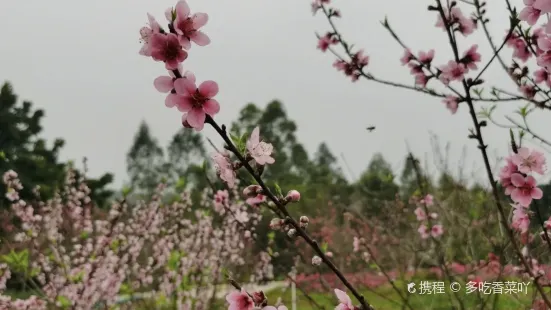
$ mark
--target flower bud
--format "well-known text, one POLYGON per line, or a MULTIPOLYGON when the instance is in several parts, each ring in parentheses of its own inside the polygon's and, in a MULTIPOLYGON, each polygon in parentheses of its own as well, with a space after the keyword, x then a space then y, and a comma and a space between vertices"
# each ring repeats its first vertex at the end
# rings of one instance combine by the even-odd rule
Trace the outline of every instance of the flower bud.
POLYGON ((333 253, 329 251, 330 252, 326 252, 325 255, 330 258, 331 258, 333 257, 333 253))
POLYGON ((255 292, 252 294, 252 298, 255 304, 263 307, 267 306, 267 299, 263 291, 257 291, 259 292, 255 292))
POLYGON ((270 223, 269 225, 272 230, 277 230, 281 229, 283 224, 284 224, 284 220, 279 218, 273 218, 270 223))
POLYGON ((309 218, 306 216, 301 216, 299 220, 299 226, 302 228, 307 228, 307 227, 309 223, 309 218))
POLYGON ((298 202, 300 199, 300 193, 296 190, 290 190, 285 198, 287 202, 298 202))
POLYGON ((261 186, 257 185, 248 185, 243 191, 243 195, 250 198, 255 197, 259 194, 261 194, 262 189, 261 186))
POLYGON ((318 256, 314 256, 312 259, 312 265, 317 266, 321 265, 322 261, 322 259, 318 256))
POLYGON ((287 231, 287 235, 291 238, 297 237, 296 236, 297 234, 297 230, 293 228, 291 229, 289 229, 288 233, 287 231))

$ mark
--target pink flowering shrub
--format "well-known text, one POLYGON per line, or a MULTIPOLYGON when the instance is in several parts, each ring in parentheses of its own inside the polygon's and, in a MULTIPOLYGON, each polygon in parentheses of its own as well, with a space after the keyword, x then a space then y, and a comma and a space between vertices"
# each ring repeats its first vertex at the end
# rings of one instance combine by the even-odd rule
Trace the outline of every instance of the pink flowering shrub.
MULTIPOLYGON (((499 281, 512 278, 531 282, 534 294, 530 302, 533 309, 551 308, 548 288, 551 277, 547 257, 551 251, 551 219, 543 219, 536 204, 544 197, 537 178, 546 174, 546 159, 539 146, 527 148, 524 137, 528 134, 543 144, 551 144, 529 126, 528 116, 536 110, 551 109, 551 21, 551 0, 525 0, 519 11, 507 1, 510 25, 498 44, 489 33, 486 2, 479 0, 452 1, 432 0, 427 12, 450 47, 451 54, 425 46, 415 53, 386 20, 382 24, 404 50, 399 62, 410 72, 414 86, 381 79, 369 70, 374 60, 365 49, 356 49, 337 29, 337 20, 344 15, 328 0, 314 0, 311 13, 325 16, 330 30, 318 35, 317 50, 334 55, 333 67, 355 83, 361 79, 422 93, 439 99, 452 114, 468 113, 473 125, 468 137, 477 143, 489 187, 482 185, 469 189, 461 184, 452 184, 452 190, 443 191, 444 186, 432 186, 412 153, 408 158, 415 175, 415 192, 384 201, 354 201, 351 206, 331 201, 331 213, 322 208, 318 214, 303 214, 288 207, 305 199, 297 189, 268 186, 262 173, 277 161, 277 149, 262 137, 262 128, 256 127, 248 134, 236 136, 214 120, 225 104, 218 101, 219 85, 211 80, 198 81, 194 73, 183 70, 191 49, 207 45, 211 41, 202 28, 209 22, 207 13, 192 13, 186 1, 181 0, 165 11, 166 27, 148 14, 149 25, 139 31, 143 45, 138 53, 161 64, 169 72, 152 80, 154 88, 165 94, 164 105, 181 113, 182 127, 202 131, 207 124, 224 140, 224 146, 210 157, 225 190, 205 189, 200 206, 195 206, 185 191, 177 201, 164 201, 162 184, 151 199, 131 207, 125 200, 114 205, 104 217, 94 211, 85 182, 69 174, 67 188, 50 201, 24 202, 18 196, 21 186, 15 171, 6 171, 4 179, 13 214, 20 222, 13 230, 0 266, 0 293, 12 273, 22 274, 37 294, 25 300, 0 295, 0 307, 19 309, 45 309, 50 307, 90 309, 96 305, 113 306, 123 292, 152 292, 157 306, 168 306, 180 309, 213 309, 218 284, 228 281, 235 289, 224 297, 229 310, 283 310, 288 308, 280 302, 270 306, 264 291, 248 291, 237 282, 247 275, 257 279, 272 278, 271 260, 279 254, 269 247, 255 254, 246 248, 257 240, 256 227, 265 209, 273 214, 267 226, 299 250, 291 275, 278 275, 294 283, 311 303, 321 308, 308 294, 308 290, 328 293, 336 310, 378 309, 361 292, 386 286, 394 291, 402 308, 414 309, 405 282, 417 279, 440 279, 483 287, 485 281, 499 281), (522 121, 508 117, 511 152, 497 176, 491 164, 484 132, 489 122, 502 127, 494 118, 497 105, 487 108, 480 104, 522 101, 528 104, 517 111, 522 121), (516 87, 516 91, 502 90, 481 78, 492 63, 500 64, 516 87), (494 53, 489 57, 481 55, 478 44, 464 44, 463 39, 482 31, 494 53), (379 214, 367 217, 361 211, 366 203, 377 203, 379 214), (505 59, 502 52, 505 47, 512 49, 512 59, 505 59), (240 187, 245 171, 248 181, 240 187)), ((456 293, 450 295, 450 308, 470 309, 465 296, 456 293)), ((478 293, 477 306, 497 308, 497 301, 485 299, 478 293)))
MULTIPOLYGON (((49 201, 26 202, 18 198, 17 192, 22 189, 16 171, 7 171, 2 179, 8 188, 8 197, 12 202, 13 213, 19 218, 21 225, 11 238, 2 241, 11 251, 2 256, 0 290, 5 289, 5 284, 13 272, 22 274, 31 284, 33 296, 25 300, 14 300, 4 295, 0 296, 0 309, 49 309, 53 307, 79 309, 91 309, 100 305, 112 306, 122 294, 148 292, 156 299, 175 303, 179 309, 207 309, 212 302, 212 287, 224 280, 223 270, 238 270, 245 266, 247 257, 245 249, 250 241, 250 234, 261 217, 249 211, 243 200, 232 200, 226 191, 220 191, 214 195, 225 199, 212 198, 212 191, 205 190, 200 208, 194 208, 188 192, 182 192, 177 201, 168 202, 163 198, 164 186, 160 185, 151 200, 131 205, 123 201, 112 206, 106 217, 96 216, 85 180, 75 180, 73 173, 69 172, 65 190, 49 201)), ((261 260, 247 267, 257 271, 256 277, 270 277, 270 261, 261 260)))

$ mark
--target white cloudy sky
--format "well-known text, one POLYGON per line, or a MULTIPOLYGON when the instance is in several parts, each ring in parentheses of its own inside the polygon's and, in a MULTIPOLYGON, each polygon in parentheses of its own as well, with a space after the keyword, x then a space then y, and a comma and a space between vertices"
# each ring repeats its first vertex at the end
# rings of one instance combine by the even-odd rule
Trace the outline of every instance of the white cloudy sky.
MULTIPOLYGON (((333 56, 316 51, 315 31, 324 32, 329 28, 322 16, 312 17, 308 0, 241 0, 237 1, 189 0, 193 12, 207 12, 211 18, 204 30, 212 39, 211 45, 203 48, 193 46, 184 68, 194 71, 199 80, 213 79, 219 83, 221 111, 216 120, 225 124, 234 119, 241 107, 250 101, 263 106, 276 97, 284 103, 290 116, 299 124, 298 136, 311 152, 325 140, 336 154, 344 153, 356 175, 363 170, 374 153, 382 152, 397 170, 402 164, 407 142, 418 155, 430 154, 429 132, 437 133, 442 141, 452 143, 452 167, 459 161, 463 146, 468 145, 468 169, 480 158, 473 141, 466 138, 471 122, 465 106, 453 117, 437 99, 360 80, 354 84, 332 68, 333 56), (374 133, 368 134, 364 128, 371 124, 378 126, 374 133)), ((174 0, 19 1, 5 0, 0 2, 0 26, 3 38, 0 50, 0 81, 9 80, 22 99, 30 100, 47 111, 44 123, 46 138, 62 137, 68 142, 63 152, 64 159, 77 159, 87 155, 92 176, 108 171, 115 172, 117 185, 125 180, 125 155, 140 121, 145 119, 164 144, 180 126, 180 114, 163 106, 164 95, 156 92, 152 84, 154 78, 165 73, 163 66, 139 55, 138 29, 145 25, 147 11, 164 21, 163 10, 175 4, 174 0)), ((451 56, 444 32, 433 27, 436 16, 426 11, 429 0, 335 0, 344 17, 338 24, 346 38, 357 46, 364 47, 371 57, 370 71, 379 77, 412 84, 409 72, 398 63, 403 52, 379 24, 386 14, 395 29, 414 50, 436 48, 436 63, 443 63, 451 56)), ((503 37, 508 23, 503 0, 491 0, 489 6, 494 36, 503 37)), ((505 153, 508 133, 493 126, 484 131, 493 154, 505 153)), ((516 92, 497 63, 484 79, 516 92)), ((488 45, 481 33, 462 41, 463 49, 478 42, 488 59, 488 45)), ((533 126, 545 134, 551 126, 542 122, 544 115, 533 126)), ((515 104, 503 103, 500 112, 510 112, 515 104)), ((214 132, 206 127, 203 134, 214 138, 214 132)))

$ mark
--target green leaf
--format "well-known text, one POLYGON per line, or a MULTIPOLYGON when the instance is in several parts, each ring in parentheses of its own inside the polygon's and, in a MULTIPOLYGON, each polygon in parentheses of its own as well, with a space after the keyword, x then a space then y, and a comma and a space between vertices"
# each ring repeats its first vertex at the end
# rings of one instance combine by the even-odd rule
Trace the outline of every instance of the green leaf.
POLYGON ((178 268, 180 264, 181 254, 179 251, 175 250, 171 252, 167 264, 170 269, 174 271, 178 268))
POLYGON ((281 188, 278 183, 275 183, 274 187, 275 186, 276 195, 279 197, 283 197, 282 191, 281 188))
POLYGON ((186 185, 186 181, 184 177, 180 177, 177 182, 175 186, 176 190, 182 190, 184 189, 186 185))
POLYGON ((128 195, 132 193, 133 189, 131 187, 125 186, 124 188, 123 186, 122 193, 123 197, 127 197, 128 195))
POLYGON ((276 232, 272 231, 271 232, 267 234, 269 241, 274 241, 275 239, 275 233, 276 232))
POLYGON ((58 297, 57 295, 56 302, 64 309, 66 309, 70 307, 71 306, 71 302, 67 297, 60 295, 58 297))
POLYGON ((324 242, 321 247, 321 249, 323 252, 327 252, 328 248, 328 244, 325 242, 324 242))

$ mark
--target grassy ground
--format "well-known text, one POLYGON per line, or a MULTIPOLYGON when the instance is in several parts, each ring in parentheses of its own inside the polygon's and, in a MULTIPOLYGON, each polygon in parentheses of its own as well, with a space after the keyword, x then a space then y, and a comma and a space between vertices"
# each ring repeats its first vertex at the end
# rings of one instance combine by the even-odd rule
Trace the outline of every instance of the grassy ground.
MULTIPOLYGON (((467 295, 464 289, 457 293, 464 303, 465 309, 477 309, 484 302, 483 300, 489 298, 493 299, 498 298, 496 310, 515 310, 530 309, 533 291, 528 288, 528 294, 494 294, 488 295, 472 293, 467 295)), ((394 291, 390 285, 386 285, 378 288, 374 291, 363 291, 362 293, 367 300, 378 310, 401 310, 402 308, 399 295, 394 291), (394 303, 388 299, 399 302, 394 303)), ((454 294, 448 290, 443 294, 434 294, 428 295, 410 294, 409 302, 412 308, 422 310, 452 310, 450 298, 455 299, 454 294)), ((319 304, 327 310, 331 310, 335 308, 338 303, 333 294, 314 294, 309 295, 319 304)), ((291 290, 287 289, 284 293, 280 290, 268 292, 269 302, 274 303, 281 296, 283 303, 291 309, 291 290)), ((319 309, 314 306, 297 289, 297 309, 302 310, 319 309)), ((398 287, 401 284, 397 283, 398 287)))
MULTIPOLYGON (((497 306, 494 310, 516 310, 531 309, 530 302, 532 298, 533 291, 529 286, 527 294, 522 293, 513 295, 509 294, 504 294, 480 295, 475 293, 467 294, 463 288, 459 293, 459 297, 463 300, 466 310, 477 309, 484 299, 490 298, 493 299, 498 298, 497 306)), ((373 291, 361 291, 365 298, 378 310, 402 310, 400 298, 390 285, 386 285, 378 288, 373 291)), ((450 298, 454 299, 454 294, 447 289, 447 293, 426 295, 410 294, 409 302, 413 309, 420 310, 447 310, 452 309, 450 298)), ((332 293, 313 293, 309 295, 326 310, 333 310, 338 303, 335 297, 332 293)), ((291 290, 276 289, 266 293, 270 304, 274 304, 280 297, 284 303, 291 310, 292 301, 291 290)), ((303 296, 299 290, 297 290, 297 310, 313 310, 318 308, 310 303, 307 298, 303 296)), ((164 307, 157 305, 152 301, 142 301, 130 307, 134 309, 147 310, 156 309, 171 309, 172 307, 164 307)), ((228 308, 224 300, 220 300, 217 304, 213 306, 211 310, 224 310, 228 308)), ((29 294, 13 292, 6 292, 14 297, 24 298, 29 294)), ((396 282, 396 286, 404 288, 404 284, 400 282, 396 282)))

